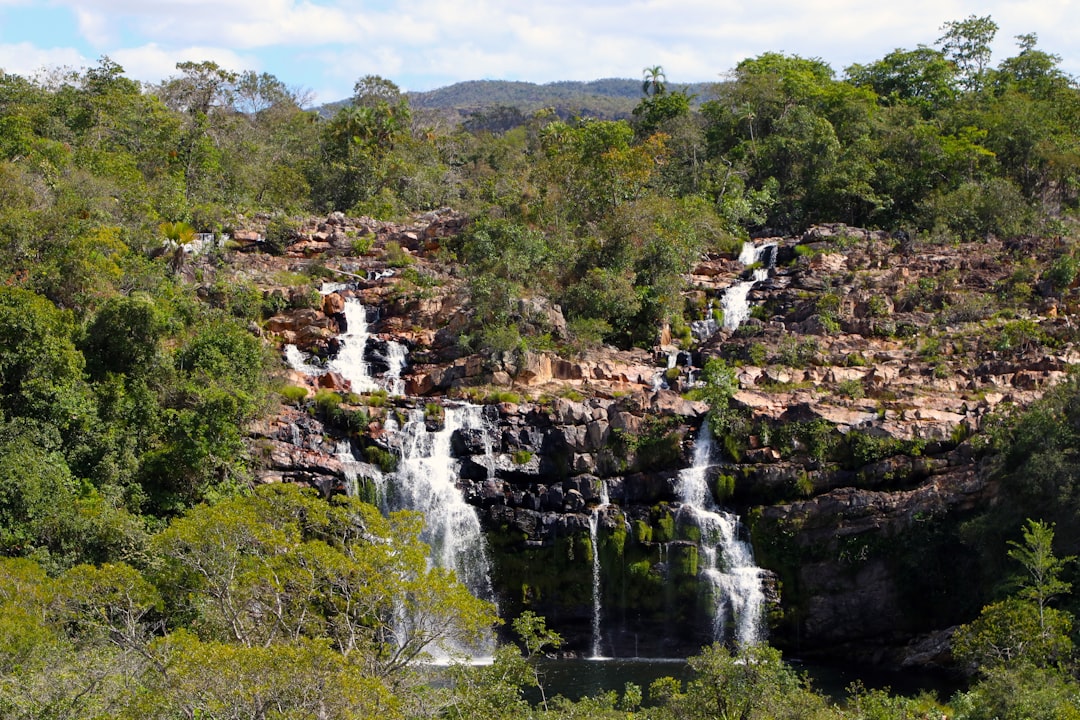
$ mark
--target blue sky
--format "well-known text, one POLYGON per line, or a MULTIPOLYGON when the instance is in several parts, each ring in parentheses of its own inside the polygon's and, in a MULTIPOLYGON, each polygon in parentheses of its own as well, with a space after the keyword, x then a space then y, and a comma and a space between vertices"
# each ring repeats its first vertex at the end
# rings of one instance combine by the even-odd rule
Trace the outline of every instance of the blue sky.
POLYGON ((851 63, 874 61, 894 49, 934 43, 944 22, 988 13, 999 25, 994 62, 1014 54, 1016 34, 1036 32, 1040 48, 1061 55, 1065 72, 1080 76, 1080 44, 1072 37, 1080 22, 1080 0, 987 0, 909 0, 901 4, 862 0, 623 0, 231 0, 0 0, 0 70, 30 76, 52 67, 88 68, 105 54, 124 67, 128 76, 151 84, 174 74, 177 61, 212 60, 230 69, 269 72, 291 86, 313 91, 316 103, 347 98, 357 77, 379 73, 408 90, 426 90, 469 79, 508 79, 541 82, 619 77, 640 78, 644 66, 662 65, 670 82, 717 81, 742 59, 772 50, 825 59, 838 73, 851 63))

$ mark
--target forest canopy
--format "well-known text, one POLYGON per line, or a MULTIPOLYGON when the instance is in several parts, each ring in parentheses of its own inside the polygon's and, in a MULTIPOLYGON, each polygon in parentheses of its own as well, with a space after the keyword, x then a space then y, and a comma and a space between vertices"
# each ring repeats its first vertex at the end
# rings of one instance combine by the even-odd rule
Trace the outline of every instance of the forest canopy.
MULTIPOLYGON (((1044 274, 1051 293, 1074 284, 1080 180, 1080 88, 1034 35, 1020 35, 1013 55, 992 63, 993 19, 974 17, 946 24, 939 39, 840 70, 817 59, 770 52, 743 61, 708 91, 671 86, 658 65, 646 69, 629 118, 611 119, 505 106, 458 123, 410 101, 390 79, 358 78, 353 99, 327 118, 308 108, 305 95, 266 73, 229 71, 210 61, 177 63, 175 76, 143 86, 106 56, 91 68, 57 69, 32 78, 0 72, 0 713, 11 718, 408 717, 819 717, 923 717, 942 710, 936 702, 859 689, 843 711, 815 693, 770 648, 706 650, 691 662, 695 680, 657 684, 644 711, 641 688, 575 703, 557 700, 541 710, 524 703, 520 691, 539 679, 516 649, 501 649, 489 668, 460 668, 452 689, 428 686, 412 664, 450 634, 474 640, 497 622, 493 607, 470 596, 452 573, 428 567, 415 515, 384 516, 352 497, 321 498, 292 486, 253 487, 258 457, 247 433, 252 422, 272 412, 283 393, 259 324, 282 308, 309 308, 319 302, 317 266, 285 298, 223 271, 230 245, 216 246, 197 264, 189 250, 197 234, 231 235, 259 217, 266 253, 280 253, 302 216, 335 212, 389 219, 450 206, 466 214, 468 225, 438 250, 447 264, 458 263, 474 314, 458 340, 458 352, 495 354, 536 347, 570 353, 607 344, 651 347, 661 327, 690 344, 684 278, 703 254, 734 253, 750 235, 792 234, 826 220, 885 230, 906 244, 1041 237, 1060 244, 1059 261, 1044 274), (522 301, 539 297, 562 308, 569 328, 561 341, 522 301)), ((977 669, 977 682, 954 700, 958 717, 1075 717, 1078 696, 1072 645, 1071 558, 1054 556, 1054 538, 1076 548, 1077 385, 1070 381, 1029 411, 1002 418, 987 440, 988 466, 1009 500, 964 531, 1004 549, 998 562, 1042 566, 1044 576, 1000 597, 962 632, 961 655, 977 669), (1019 650, 1010 625, 1041 641, 1019 650)), ((558 641, 536 622, 523 643, 558 641)))

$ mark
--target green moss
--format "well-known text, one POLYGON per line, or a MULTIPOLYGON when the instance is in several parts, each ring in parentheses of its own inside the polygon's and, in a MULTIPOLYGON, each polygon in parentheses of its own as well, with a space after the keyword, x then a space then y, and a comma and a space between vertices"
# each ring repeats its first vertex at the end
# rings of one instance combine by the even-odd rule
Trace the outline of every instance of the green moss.
POLYGON ((602 551, 605 555, 603 565, 608 566, 616 564, 621 564, 625 551, 627 534, 626 523, 621 515, 616 520, 614 527, 611 531, 600 536, 600 543, 602 551))
POLYGON ((680 524, 678 531, 679 539, 686 540, 695 544, 699 544, 702 539, 701 529, 697 525, 689 524, 680 524))
POLYGON ((290 385, 286 385, 279 389, 279 394, 290 404, 297 405, 304 401, 307 397, 308 391, 305 387, 290 385))
POLYGON ((385 473, 393 472, 397 468, 398 458, 394 454, 375 445, 370 445, 364 449, 364 453, 367 460, 372 464, 377 466, 385 473))
POLYGON ((733 475, 721 474, 716 479, 714 485, 714 494, 718 502, 722 502, 729 498, 734 494, 736 483, 736 479, 733 475))
POLYGON ((656 542, 664 543, 672 541, 675 537, 674 526, 674 516, 667 504, 653 507, 653 537, 656 542))
POLYGON ((653 529, 647 522, 641 519, 635 519, 632 524, 636 541, 640 543, 648 543, 653 541, 653 529))
POLYGON ((699 563, 699 549, 697 545, 689 545, 682 544, 673 546, 670 550, 669 569, 675 579, 684 578, 697 578, 699 563))

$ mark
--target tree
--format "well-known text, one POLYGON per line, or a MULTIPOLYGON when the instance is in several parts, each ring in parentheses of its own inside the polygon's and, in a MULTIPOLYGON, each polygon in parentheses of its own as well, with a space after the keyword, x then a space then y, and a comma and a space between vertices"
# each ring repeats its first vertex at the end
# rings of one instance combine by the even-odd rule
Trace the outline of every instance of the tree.
POLYGON ((328 502, 291 484, 262 487, 250 497, 239 497, 193 509, 154 539, 153 548, 165 559, 159 583, 173 609, 189 615, 208 640, 254 648, 306 639, 327 639, 334 650, 357 664, 370 677, 393 679, 421 655, 455 640, 474 644, 496 619, 490 605, 471 596, 451 572, 428 567, 427 548, 418 540, 422 521, 413 514, 397 513, 388 518, 356 499, 340 497, 328 502))
POLYGON ((531 611, 525 611, 513 621, 512 627, 520 638, 525 650, 525 661, 530 664, 533 681, 541 694, 541 703, 546 712, 548 708, 546 694, 540 673, 533 660, 547 649, 556 650, 563 644, 563 638, 558 633, 547 628, 545 619, 531 611))
POLYGON ((138 374, 149 371, 158 355, 160 342, 166 332, 166 324, 163 312, 152 299, 146 296, 119 296, 108 301, 98 312, 88 326, 82 347, 90 376, 99 380, 104 378, 107 373, 138 374))
POLYGON ((1051 667, 1068 657, 1072 649, 1070 634, 1072 628, 1071 617, 1066 613, 1050 608, 1040 611, 1034 603, 1018 598, 1012 598, 984 607, 977 619, 960 627, 952 638, 953 655, 962 663, 983 673, 1002 667, 1013 669, 1019 666, 1051 667))
POLYGON ((688 662, 695 675, 682 693, 669 678, 658 681, 650 688, 650 695, 665 697, 659 718, 676 718, 680 720, 704 720, 709 717, 724 720, 748 720, 811 717, 823 708, 822 700, 806 690, 793 670, 784 663, 778 650, 763 645, 745 646, 733 651, 717 643, 706 648, 688 662))
POLYGON ((381 104, 396 105, 404 100, 398 85, 392 81, 377 75, 366 75, 355 82, 354 87, 353 104, 358 107, 375 107, 381 104))
POLYGON ((963 20, 946 22, 942 27, 943 34, 935 43, 942 48, 942 52, 956 65, 960 73, 961 84, 969 91, 981 90, 992 52, 990 46, 999 28, 989 15, 980 18, 974 14, 963 20))
POLYGON ((10 417, 27 417, 50 423, 65 433, 79 430, 89 419, 93 410, 87 387, 83 380, 84 359, 73 343, 74 323, 71 313, 61 311, 45 298, 23 289, 5 286, 0 288, 0 408, 10 417))
POLYGON ((895 50, 883 58, 868 65, 854 65, 846 69, 847 78, 856 85, 871 87, 884 104, 904 103, 914 105, 928 115, 948 104, 955 96, 956 67, 947 60, 943 52, 921 45, 914 50, 895 50))
POLYGON ((1023 530, 1022 542, 1010 541, 1009 557, 1024 565, 1024 573, 1016 579, 1021 588, 1015 597, 985 607, 975 621, 961 627, 955 634, 953 640, 954 654, 963 661, 973 665, 985 673, 1000 667, 1012 668, 1021 665, 1050 667, 1067 658, 1072 651, 1071 630, 1073 617, 1068 613, 1047 606, 1048 601, 1055 596, 1067 592, 1072 586, 1059 578, 1065 566, 1076 558, 1056 558, 1052 549, 1054 533, 1051 525, 1029 519, 1023 530))
POLYGON ((646 97, 663 95, 666 91, 666 77, 662 67, 658 65, 657 66, 647 67, 643 70, 642 92, 646 97))
POLYGON ((1023 565, 1025 573, 1019 580, 1021 587, 1019 596, 1037 604, 1039 614, 1040 630, 1046 631, 1045 614, 1049 600, 1054 597, 1068 592, 1072 585, 1059 579, 1066 566, 1075 560, 1075 556, 1056 558, 1052 547, 1054 536, 1053 526, 1040 521, 1028 519, 1027 524, 1023 529, 1023 542, 1010 541, 1011 548, 1007 555, 1023 565))
POLYGON ((239 78, 238 74, 223 68, 213 61, 186 61, 175 64, 182 75, 168 79, 158 88, 162 99, 172 108, 192 116, 207 116, 214 108, 227 107, 231 104, 234 85, 239 78))

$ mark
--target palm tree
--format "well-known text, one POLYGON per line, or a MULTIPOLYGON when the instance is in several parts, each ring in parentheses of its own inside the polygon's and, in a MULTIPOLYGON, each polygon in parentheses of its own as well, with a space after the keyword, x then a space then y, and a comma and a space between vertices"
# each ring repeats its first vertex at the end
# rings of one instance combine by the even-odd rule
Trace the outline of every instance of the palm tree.
POLYGON ((666 78, 662 66, 658 66, 646 67, 643 71, 643 78, 642 91, 646 96, 651 95, 655 96, 664 94, 666 87, 666 78))

